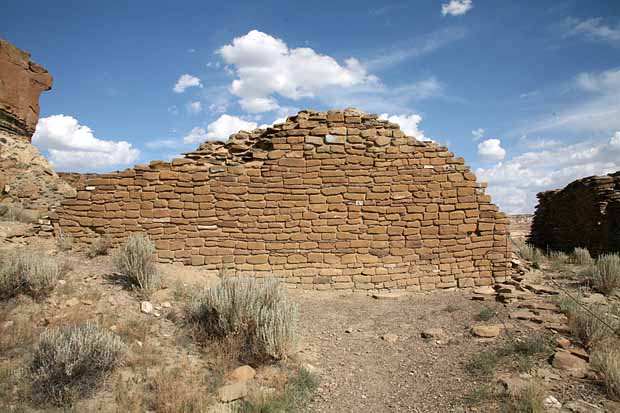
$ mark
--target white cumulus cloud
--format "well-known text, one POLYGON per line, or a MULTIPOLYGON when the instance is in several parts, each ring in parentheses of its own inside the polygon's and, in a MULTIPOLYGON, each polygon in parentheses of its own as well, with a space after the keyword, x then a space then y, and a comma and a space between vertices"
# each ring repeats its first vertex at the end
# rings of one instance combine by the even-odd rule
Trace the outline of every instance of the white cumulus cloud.
POLYGON ((379 115, 379 119, 388 121, 399 125, 401 129, 406 135, 414 137, 421 141, 431 141, 433 140, 425 136, 423 131, 419 129, 419 125, 423 118, 419 114, 403 115, 393 115, 391 116, 386 113, 379 115))
POLYGON ((349 87, 377 80, 374 76, 370 75, 358 60, 354 58, 345 59, 343 66, 330 56, 320 54, 309 48, 289 48, 284 41, 257 30, 253 30, 243 36, 233 39, 232 43, 221 47, 218 52, 226 63, 232 67, 237 78, 232 83, 230 89, 232 93, 240 98, 239 102, 244 111, 257 113, 275 110, 279 108, 275 95, 295 100, 308 97, 314 97, 317 92, 325 88, 334 87, 349 87))
POLYGON ((498 163, 488 168, 477 168, 476 173, 479 180, 489 184, 488 191, 503 210, 509 213, 525 213, 532 212, 537 202, 536 194, 542 191, 561 188, 576 179, 593 175, 600 175, 620 170, 620 131, 615 133, 606 141, 588 141, 523 153, 503 162, 498 163))
POLYGON ((506 154, 505 149, 501 147, 501 140, 493 138, 482 141, 478 145, 478 154, 481 160, 487 162, 493 162, 503 160, 506 154))
POLYGON ((141 152, 126 141, 101 140, 95 137, 92 130, 87 126, 79 124, 78 120, 70 116, 59 114, 39 119, 33 139, 34 144, 49 154, 49 159, 55 169, 69 171, 89 171, 100 170, 133 163, 138 159, 141 152))
POLYGON ((225 114, 223 114, 216 120, 208 125, 206 130, 201 127, 196 127, 192 129, 188 135, 184 137, 184 143, 188 144, 193 143, 201 143, 205 141, 214 141, 218 140, 223 141, 227 140, 229 136, 242 130, 249 131, 253 130, 257 128, 257 123, 244 120, 238 117, 225 114))
POLYGON ((177 81, 172 90, 176 93, 182 93, 188 88, 193 87, 197 87, 202 88, 203 86, 199 78, 189 74, 182 74, 177 81))
POLYGON ((450 2, 442 4, 441 12, 443 16, 449 15, 456 16, 463 15, 473 8, 472 0, 451 0, 450 2))

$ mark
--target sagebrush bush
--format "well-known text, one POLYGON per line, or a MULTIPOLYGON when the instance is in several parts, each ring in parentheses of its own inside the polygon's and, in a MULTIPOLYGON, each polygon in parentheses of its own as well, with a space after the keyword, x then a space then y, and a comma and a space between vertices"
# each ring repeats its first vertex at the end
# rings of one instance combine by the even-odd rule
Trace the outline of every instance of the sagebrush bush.
POLYGON ((0 220, 5 221, 9 221, 27 223, 36 223, 40 217, 40 213, 38 211, 26 209, 19 205, 11 204, 0 204, 0 220))
POLYGON ((593 260, 587 248, 576 247, 573 252, 571 256, 571 262, 575 264, 582 265, 588 265, 592 264, 593 260))
POLYGON ((293 346, 296 340, 297 306, 288 300, 285 291, 275 278, 263 279, 229 277, 223 278, 217 286, 206 290, 193 297, 186 309, 188 321, 196 326, 209 337, 216 338, 238 337, 242 343, 242 358, 247 362, 263 362, 285 358, 293 346))
POLYGON ((19 248, 0 253, 0 298, 10 298, 19 294, 26 294, 36 298, 46 296, 53 289, 57 282, 61 277, 63 272, 62 267, 55 258, 47 255, 42 252, 33 250, 28 248, 19 248))
POLYGON ((569 323, 569 327, 573 333, 582 343, 585 347, 592 348, 614 335, 614 330, 618 330, 619 323, 617 318, 609 315, 606 308, 602 305, 589 307, 590 312, 579 305, 575 305, 568 309, 567 315, 569 323), (596 317, 591 314, 596 314, 596 317))
POLYGON ((595 349, 592 356, 592 365, 594 369, 600 372, 603 376, 606 390, 609 397, 620 402, 620 341, 616 340, 609 340, 595 349))
POLYGON ((603 254, 596 260, 592 275, 592 283, 595 288, 603 293, 608 294, 614 290, 620 288, 620 255, 616 254, 603 254))
POLYGON ((123 363, 126 350, 125 346, 117 336, 109 331, 93 324, 78 325, 43 331, 37 345, 34 350, 33 357, 28 368, 28 376, 31 381, 33 398, 36 403, 60 405, 68 404, 80 397, 88 396, 110 372, 123 363))
POLYGON ((116 269, 134 286, 145 296, 149 296, 158 285, 159 279, 154 259, 155 245, 146 234, 136 234, 128 237, 124 244, 120 246, 118 251, 114 257, 114 264, 116 269))
POLYGON ((89 258, 92 258, 103 255, 107 255, 109 250, 112 246, 112 243, 109 237, 104 236, 98 238, 92 243, 90 245, 86 253, 89 258))
POLYGON ((520 257, 537 265, 539 264, 543 257, 542 252, 537 248, 531 244, 524 242, 522 242, 517 245, 518 249, 518 254, 520 257))
POLYGON ((58 236, 56 243, 57 244, 57 248, 61 251, 68 251, 72 249, 74 244, 74 240, 73 236, 69 233, 63 232, 61 231, 58 236))

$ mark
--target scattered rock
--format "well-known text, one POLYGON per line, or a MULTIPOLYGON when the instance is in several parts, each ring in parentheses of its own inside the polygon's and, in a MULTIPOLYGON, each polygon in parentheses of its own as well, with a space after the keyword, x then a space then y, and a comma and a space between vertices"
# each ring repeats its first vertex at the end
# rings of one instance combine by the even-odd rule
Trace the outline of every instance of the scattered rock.
POLYGON ((448 335, 444 329, 440 328, 431 328, 426 330, 421 333, 422 338, 430 339, 443 340, 447 339, 448 335))
POLYGON ((248 365, 244 365, 237 368, 230 373, 228 377, 230 381, 235 383, 248 381, 254 378, 256 374, 256 372, 252 367, 248 365))
POLYGON ((152 303, 148 301, 142 301, 140 305, 140 308, 142 312, 146 314, 150 314, 152 313, 154 309, 152 303))
POLYGON ((75 297, 73 297, 65 302, 65 306, 68 307, 72 307, 77 305, 80 304, 80 300, 79 300, 75 297))
POLYGON ((398 342, 398 335, 392 333, 388 333, 381 336, 381 339, 389 343, 395 343, 397 340, 398 342))
POLYGON ((556 369, 567 371, 576 377, 584 378, 588 369, 588 363, 581 358, 574 355, 567 351, 559 350, 554 355, 552 363, 553 367, 558 368, 556 369))
POLYGON ((528 379, 516 375, 510 374, 503 374, 498 377, 497 382, 505 393, 512 395, 516 395, 524 388, 528 385, 529 381, 528 379))
POLYGON ((373 293, 372 298, 380 300, 397 300, 407 296, 407 293, 403 291, 404 292, 400 292, 378 293, 373 293))
POLYGON ((550 395, 543 400, 543 406, 547 409, 561 409, 562 405, 554 396, 550 395))
POLYGON ((477 337, 486 338, 492 338, 496 337, 500 334, 501 330, 501 326, 497 325, 477 325, 472 328, 472 334, 477 337))
POLYGON ((13 326, 14 325, 14 321, 12 320, 6 320, 8 321, 4 321, 1 325, 0 323, 0 328, 1 330, 5 330, 13 326))
POLYGON ((495 289, 493 287, 489 286, 482 286, 484 287, 479 287, 474 289, 473 292, 474 294, 485 295, 495 295, 496 293, 495 289))
POLYGON ((564 337, 557 337, 556 339, 556 343, 557 347, 559 347, 563 349, 567 349, 570 348, 571 344, 571 341, 568 339, 564 337))
POLYGON ((170 302, 168 301, 166 301, 161 304, 161 307, 166 308, 171 308, 172 306, 170 302))
POLYGON ((563 412, 580 413, 603 413, 603 409, 593 404, 581 400, 577 401, 569 401, 563 405, 563 412))
POLYGON ((229 402, 240 399, 245 398, 248 394, 248 388, 245 382, 239 382, 233 384, 225 385, 221 387, 217 390, 218 397, 220 401, 225 402, 229 402))

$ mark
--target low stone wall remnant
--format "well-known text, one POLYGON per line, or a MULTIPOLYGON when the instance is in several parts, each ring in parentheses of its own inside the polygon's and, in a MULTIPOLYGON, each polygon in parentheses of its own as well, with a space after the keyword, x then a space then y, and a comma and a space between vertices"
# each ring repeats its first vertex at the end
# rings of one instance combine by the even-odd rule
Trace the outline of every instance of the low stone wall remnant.
POLYGON ((593 255, 612 252, 620 252, 620 171, 604 176, 592 176, 574 181, 561 190, 546 191, 537 195, 539 200, 534 217, 529 242, 542 249, 570 252, 576 247, 587 247, 593 255))
POLYGON ((65 201, 53 216, 56 229, 71 233, 77 240, 88 243, 104 233, 119 243, 131 233, 146 232, 155 241, 158 259, 163 262, 178 261, 212 270, 259 277, 276 276, 299 288, 362 290, 391 289, 419 290, 486 285, 505 280, 510 274, 507 217, 499 211, 461 158, 456 158, 445 147, 406 136, 397 125, 353 109, 326 112, 304 111, 273 127, 235 134, 226 142, 204 142, 198 149, 170 162, 156 161, 118 172, 85 179, 78 187, 77 196, 65 201))

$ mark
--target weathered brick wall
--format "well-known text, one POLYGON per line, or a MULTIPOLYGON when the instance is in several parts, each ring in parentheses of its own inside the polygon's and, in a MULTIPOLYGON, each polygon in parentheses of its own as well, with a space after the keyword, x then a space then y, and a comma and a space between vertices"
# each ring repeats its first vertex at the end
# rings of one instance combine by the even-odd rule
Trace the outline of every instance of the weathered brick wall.
POLYGON ((594 176, 578 180, 573 182, 561 190, 542 192, 537 195, 539 200, 533 221, 530 242, 540 248, 570 252, 576 247, 586 247, 595 255, 606 252, 620 252, 620 171, 606 176, 594 176))
POLYGON ((233 135, 227 143, 207 142, 184 158, 166 162, 159 161, 87 180, 74 199, 66 200, 55 216, 56 227, 85 242, 90 242, 99 234, 106 234, 119 241, 131 233, 145 231, 155 240, 159 261, 179 261, 213 270, 225 269, 240 275, 266 276, 274 275, 302 288, 371 289, 404 289, 413 290, 484 285, 503 280, 509 275, 507 219, 491 201, 461 158, 456 158, 444 147, 405 136, 398 126, 358 112, 322 112, 304 111, 271 129, 233 135))

